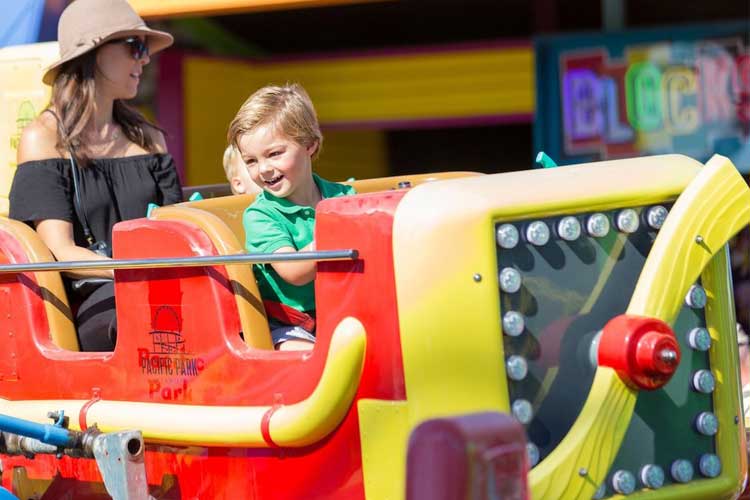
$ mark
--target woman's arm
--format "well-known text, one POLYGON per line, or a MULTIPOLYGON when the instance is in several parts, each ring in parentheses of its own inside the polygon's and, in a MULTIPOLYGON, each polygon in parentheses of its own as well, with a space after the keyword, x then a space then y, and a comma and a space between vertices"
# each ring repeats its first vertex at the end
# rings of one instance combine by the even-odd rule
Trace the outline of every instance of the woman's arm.
MULTIPOLYGON (((287 282, 293 285, 298 286, 304 285, 314 280, 316 275, 317 265, 317 261, 293 261, 291 262, 279 262, 271 263, 271 265, 278 275, 287 282)), ((285 253, 298 252, 293 247, 281 247, 273 253, 285 253)), ((315 243, 314 241, 298 251, 315 251, 315 243)))
MULTIPOLYGON (((54 219, 46 219, 48 220, 35 221, 36 231, 58 261, 106 260, 110 260, 108 257, 100 255, 90 250, 76 245, 73 236, 73 227, 72 223, 66 221, 54 219)), ((74 278, 93 277, 113 278, 114 274, 113 270, 97 269, 99 270, 81 270, 66 272, 65 274, 74 278)))
MULTIPOLYGON (((163 158, 153 171, 153 175, 160 192, 160 199, 158 203, 165 205, 182 202, 182 190, 175 163, 171 155, 163 158)), ((164 136, 160 130, 150 127, 147 128, 153 141, 154 141, 156 152, 162 154, 167 153, 167 148, 164 136)))
MULTIPOLYGON (((42 113, 38 118, 24 129, 19 145, 17 156, 18 165, 30 161, 64 157, 56 148, 57 138, 56 119, 49 113, 42 113)), ((85 248, 77 246, 74 241, 72 223, 57 219, 46 219, 44 220, 34 221, 37 233, 58 261, 103 260, 108 260, 108 258, 97 254, 85 248)), ((65 273, 74 277, 98 277, 113 278, 113 270, 91 270, 65 273)))

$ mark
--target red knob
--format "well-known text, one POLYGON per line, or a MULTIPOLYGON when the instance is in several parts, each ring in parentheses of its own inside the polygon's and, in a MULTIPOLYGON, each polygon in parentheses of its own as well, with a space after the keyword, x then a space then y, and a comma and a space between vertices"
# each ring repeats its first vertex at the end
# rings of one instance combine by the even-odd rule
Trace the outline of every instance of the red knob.
POLYGON ((663 321, 653 318, 623 315, 614 318, 605 326, 600 339, 598 351, 598 362, 600 366, 607 366, 615 369, 623 381, 632 387, 649 390, 658 389, 668 382, 678 367, 680 359, 679 345, 671 328, 663 321))

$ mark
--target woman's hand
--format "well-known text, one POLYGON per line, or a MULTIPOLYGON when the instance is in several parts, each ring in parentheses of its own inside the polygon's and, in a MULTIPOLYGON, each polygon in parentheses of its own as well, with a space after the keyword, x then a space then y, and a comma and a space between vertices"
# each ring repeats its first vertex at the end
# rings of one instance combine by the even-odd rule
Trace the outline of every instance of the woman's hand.
MULTIPOLYGON (((72 223, 66 221, 55 219, 47 219, 35 222, 37 232, 43 241, 58 261, 106 260, 112 260, 107 257, 103 256, 85 248, 76 245, 73 236, 73 227, 72 223)), ((99 277, 114 279, 114 271, 101 269, 91 270, 78 270, 64 273, 74 278, 99 277)))

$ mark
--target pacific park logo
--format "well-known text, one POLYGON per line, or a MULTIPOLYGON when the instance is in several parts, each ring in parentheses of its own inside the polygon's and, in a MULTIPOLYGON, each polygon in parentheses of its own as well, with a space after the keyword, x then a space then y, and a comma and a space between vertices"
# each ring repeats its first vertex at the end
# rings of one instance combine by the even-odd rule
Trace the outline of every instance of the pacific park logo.
POLYGON ((727 141, 741 143, 747 140, 750 123, 750 54, 740 38, 720 41, 688 43, 666 43, 626 48, 623 60, 612 60, 606 48, 564 53, 560 60, 564 145, 566 154, 599 153, 602 158, 625 156, 634 154, 679 151, 698 156, 711 152, 727 141))

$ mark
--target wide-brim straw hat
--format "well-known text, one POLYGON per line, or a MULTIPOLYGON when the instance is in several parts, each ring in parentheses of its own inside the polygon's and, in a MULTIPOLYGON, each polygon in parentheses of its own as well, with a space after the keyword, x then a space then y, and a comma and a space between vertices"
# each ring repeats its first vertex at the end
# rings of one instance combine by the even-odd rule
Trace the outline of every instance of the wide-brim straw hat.
POLYGON ((60 59, 46 69, 42 79, 45 84, 52 85, 61 66, 70 61, 112 40, 132 36, 146 36, 150 53, 153 54, 171 45, 174 40, 170 34, 149 28, 141 18, 125 0, 75 0, 63 11, 58 24, 58 39, 60 51, 60 59))

